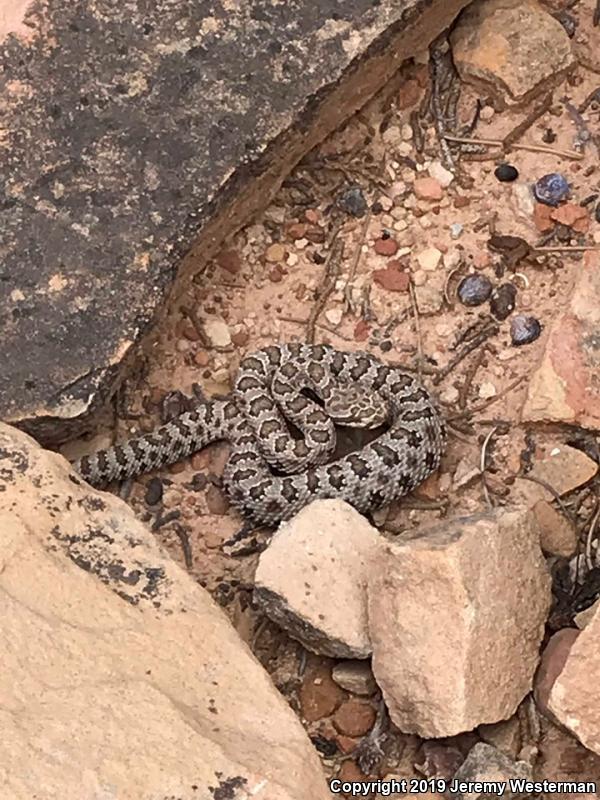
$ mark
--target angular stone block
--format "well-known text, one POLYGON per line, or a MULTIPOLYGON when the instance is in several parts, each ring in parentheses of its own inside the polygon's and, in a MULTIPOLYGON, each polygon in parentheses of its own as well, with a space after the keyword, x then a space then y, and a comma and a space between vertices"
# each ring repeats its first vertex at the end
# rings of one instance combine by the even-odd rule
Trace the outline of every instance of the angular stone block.
POLYGON ((174 283, 184 256, 198 270, 228 236, 269 200, 295 163, 384 84, 405 58, 424 48, 455 16, 468 0, 360 0, 277 3, 267 0, 221 5, 204 0, 182 3, 166 0, 121 4, 98 0, 50 0, 40 5, 21 1, 0 17, 2 103, 0 215, 0 418, 20 425, 48 444, 79 434, 121 376, 126 356, 152 323, 174 283))

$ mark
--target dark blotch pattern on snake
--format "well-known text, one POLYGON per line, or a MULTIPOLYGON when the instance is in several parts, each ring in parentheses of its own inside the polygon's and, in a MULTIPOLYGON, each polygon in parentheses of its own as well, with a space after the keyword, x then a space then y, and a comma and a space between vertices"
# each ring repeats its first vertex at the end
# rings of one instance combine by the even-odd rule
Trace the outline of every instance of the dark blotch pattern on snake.
POLYGON ((413 375, 384 364, 366 352, 341 352, 325 345, 286 344, 268 347, 242 359, 231 398, 210 400, 150 433, 80 459, 73 465, 85 480, 96 486, 131 477, 177 461, 215 441, 225 439, 232 443, 232 451, 223 475, 223 485, 234 507, 243 515, 261 524, 271 525, 290 517, 315 498, 342 498, 364 514, 410 492, 438 468, 445 443, 445 427, 430 396, 413 375), (388 430, 367 446, 333 462, 325 463, 335 444, 335 423, 363 427, 378 425, 387 416, 388 430), (286 418, 304 434, 302 439, 292 439, 286 418), (307 389, 322 400, 324 408, 303 393, 307 389))

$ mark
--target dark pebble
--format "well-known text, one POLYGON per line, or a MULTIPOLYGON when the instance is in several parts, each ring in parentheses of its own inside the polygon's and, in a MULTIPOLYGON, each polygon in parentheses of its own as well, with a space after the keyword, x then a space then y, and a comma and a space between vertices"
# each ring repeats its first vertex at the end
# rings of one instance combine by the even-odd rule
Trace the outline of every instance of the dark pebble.
POLYGON ((544 204, 555 207, 568 197, 570 189, 567 179, 562 175, 558 173, 552 173, 545 175, 536 182, 534 186, 534 193, 537 200, 544 204))
POLYGON ((353 216, 358 218, 362 217, 366 214, 368 207, 362 188, 357 185, 353 185, 342 191, 336 198, 336 205, 343 211, 353 216))
POLYGON ((161 480, 155 477, 150 480, 147 485, 144 499, 146 504, 149 506, 154 506, 160 503, 163 497, 163 484, 161 480))
POLYGON ((201 473, 195 473, 192 477, 189 486, 193 491, 203 491, 206 487, 208 483, 208 479, 205 474, 201 473))
POLYGON ((534 317, 520 314, 512 318, 510 328, 512 345, 517 346, 528 344, 536 340, 540 335, 542 328, 541 323, 534 317))
POLYGON ((161 414, 161 422, 164 424, 185 412, 191 411, 193 406, 192 400, 178 390, 174 390, 166 393, 161 402, 160 410, 161 414))
POLYGON ((316 749, 325 757, 331 758, 336 754, 338 750, 336 742, 325 737, 319 734, 313 734, 310 738, 316 749))
POLYGON ((490 296, 492 292, 492 283, 485 275, 475 274, 466 277, 461 281, 458 287, 457 292, 459 298, 462 303, 467 306, 476 306, 485 302, 490 296))
POLYGON ((600 223, 600 203, 597 204, 594 215, 596 222, 600 223))
POLYGON ((514 310, 517 291, 516 287, 510 283, 504 283, 497 287, 492 294, 490 301, 490 309, 493 315, 499 320, 505 320, 514 310))
POLYGON ((389 340, 383 340, 379 346, 381 351, 384 352, 390 352, 393 346, 391 341, 389 340))
POLYGON ((550 128, 546 128, 542 136, 542 141, 547 144, 551 144, 555 142, 557 138, 557 134, 550 128))
POLYGON ((566 11, 564 10, 553 15, 560 23, 566 32, 569 38, 573 38, 577 30, 578 20, 566 11))
POLYGON ((519 173, 517 169, 512 165, 505 163, 501 164, 495 169, 494 174, 497 179, 502 182, 510 182, 514 181, 519 177, 519 173))

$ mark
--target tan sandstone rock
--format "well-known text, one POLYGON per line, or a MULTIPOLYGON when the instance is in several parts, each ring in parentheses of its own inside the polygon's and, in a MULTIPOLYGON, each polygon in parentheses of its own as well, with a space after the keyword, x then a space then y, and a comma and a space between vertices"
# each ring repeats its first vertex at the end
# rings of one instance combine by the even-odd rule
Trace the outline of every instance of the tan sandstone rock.
POLYGON ((3 800, 64 800, 146 800, 173 797, 183 800, 213 800, 217 797, 300 800, 329 797, 317 757, 303 729, 266 674, 206 592, 162 551, 153 537, 120 499, 90 489, 71 473, 62 457, 41 450, 27 435, 0 424, 0 592, 3 598, 0 619, 0 727, 0 771, 3 800))
POLYGON ((600 334, 600 255, 596 252, 588 252, 578 270, 576 283, 565 313, 553 322, 548 333, 542 358, 529 383, 527 396, 522 412, 522 419, 526 421, 546 421, 566 423, 594 429, 600 429, 600 383, 597 378, 600 368, 600 352, 596 343, 600 334))
POLYGON ((379 534, 356 510, 343 501, 326 499, 313 502, 280 527, 266 551, 261 555, 255 578, 255 598, 265 613, 311 650, 319 654, 343 658, 367 658, 371 651, 367 622, 366 579, 370 562, 381 541, 379 534))
POLYGON ((572 66, 574 61, 569 38, 563 27, 535 0, 475 0, 462 14, 451 36, 453 58, 462 79, 491 92, 496 105, 501 108, 505 105, 523 104, 535 96, 539 91, 557 83, 572 66))
POLYGON ((572 556, 577 545, 577 533, 571 521, 560 511, 554 507, 555 496, 545 485, 550 486, 560 497, 583 485, 595 477, 598 471, 598 465, 582 451, 561 442, 551 442, 537 452, 535 462, 527 478, 517 478, 512 486, 511 497, 513 502, 524 505, 531 509, 531 520, 538 532, 543 551, 549 554, 565 557, 572 556))
POLYGON ((560 723, 580 740, 584 746, 600 755, 600 612, 597 608, 594 616, 579 633, 572 630, 560 662, 555 670, 556 676, 545 700, 548 710, 560 723))
POLYGON ((373 673, 383 693, 393 721, 404 732, 416 733, 424 738, 449 736, 510 717, 530 688, 538 660, 538 654, 550 601, 550 581, 536 535, 531 527, 526 509, 505 509, 485 514, 451 520, 418 531, 397 543, 387 543, 378 549, 368 585, 369 627, 373 648, 373 673))

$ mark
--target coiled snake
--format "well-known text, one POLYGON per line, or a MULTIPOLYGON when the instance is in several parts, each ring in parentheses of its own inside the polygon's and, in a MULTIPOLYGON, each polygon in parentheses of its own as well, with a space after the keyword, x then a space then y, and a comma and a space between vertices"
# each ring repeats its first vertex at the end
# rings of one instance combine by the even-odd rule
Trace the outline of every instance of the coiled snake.
POLYGON ((74 463, 74 467, 91 485, 102 486, 113 480, 135 476, 183 458, 217 440, 227 439, 233 447, 223 475, 223 485, 233 505, 246 517, 258 523, 270 525, 291 517, 314 498, 342 498, 364 514, 411 491, 438 467, 445 443, 445 426, 429 395, 412 374, 387 366, 366 352, 342 352, 325 345, 286 344, 268 347, 242 359, 231 398, 208 400, 150 433, 87 456, 74 463), (357 427, 375 427, 387 420, 389 429, 369 445, 330 463, 325 463, 335 444, 335 423, 357 427), (305 438, 292 439, 286 419, 299 429, 305 438))

